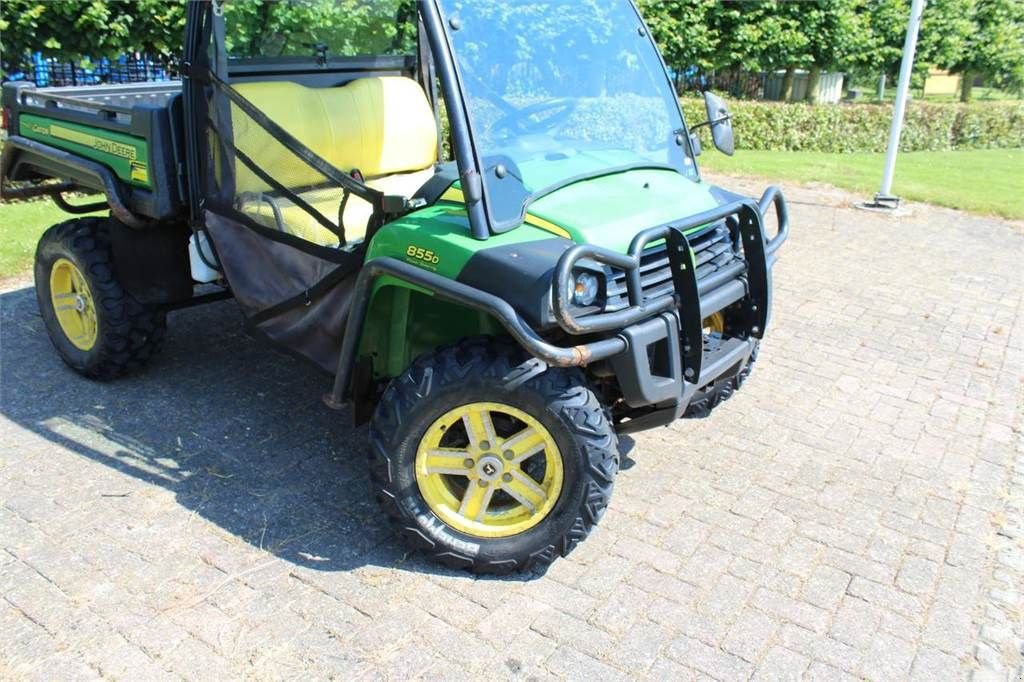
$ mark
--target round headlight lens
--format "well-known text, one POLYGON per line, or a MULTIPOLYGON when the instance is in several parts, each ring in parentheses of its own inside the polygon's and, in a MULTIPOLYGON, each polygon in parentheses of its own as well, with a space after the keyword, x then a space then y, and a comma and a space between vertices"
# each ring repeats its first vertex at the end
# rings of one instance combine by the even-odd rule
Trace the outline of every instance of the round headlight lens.
POLYGON ((576 275, 572 295, 572 299, 575 304, 579 306, 589 306, 594 304, 597 298, 599 291, 599 282, 597 276, 588 272, 583 272, 576 275))

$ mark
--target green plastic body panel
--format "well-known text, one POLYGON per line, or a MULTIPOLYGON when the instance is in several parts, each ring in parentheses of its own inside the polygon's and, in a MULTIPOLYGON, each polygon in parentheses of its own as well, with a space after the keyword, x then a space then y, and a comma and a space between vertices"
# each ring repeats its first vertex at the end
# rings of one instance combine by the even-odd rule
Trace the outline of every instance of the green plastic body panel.
POLYGON ((552 238, 550 233, 530 225, 526 225, 502 235, 494 236, 484 242, 471 237, 466 212, 460 205, 446 202, 441 203, 415 212, 386 225, 376 234, 368 250, 367 259, 390 256, 455 280, 473 254, 484 249, 552 238))
MULTIPOLYGON (((371 359, 375 378, 394 377, 401 373, 420 354, 466 337, 504 334, 504 329, 493 317, 434 297, 431 292, 407 284, 386 275, 377 280, 372 296, 358 356, 371 359)), ((442 203, 413 213, 383 227, 375 236, 368 249, 367 258, 392 257, 431 271, 455 280, 473 254, 482 249, 552 238, 548 232, 529 226, 483 241, 471 238, 466 211, 456 204, 442 203)))
POLYGON ((119 179, 138 187, 151 188, 148 147, 144 139, 95 127, 29 114, 22 114, 19 118, 20 131, 23 136, 73 153, 108 166, 119 179))
POLYGON ((711 195, 711 185, 687 178, 673 171, 659 170, 637 170, 609 175, 570 185, 531 204, 528 212, 568 230, 573 241, 595 245, 625 254, 634 236, 644 229, 661 225, 714 208, 719 202, 711 195))

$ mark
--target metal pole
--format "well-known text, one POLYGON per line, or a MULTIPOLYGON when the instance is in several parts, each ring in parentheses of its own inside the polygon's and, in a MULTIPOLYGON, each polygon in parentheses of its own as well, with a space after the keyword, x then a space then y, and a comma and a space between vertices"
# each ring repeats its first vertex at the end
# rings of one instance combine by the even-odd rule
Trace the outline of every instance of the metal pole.
POLYGON ((912 0, 911 10, 904 47, 888 144, 884 171, 880 193, 875 197, 876 203, 895 203, 899 200, 891 195, 892 185, 901 132, 905 114, 906 105, 921 19, 924 10, 925 0, 912 0))
POLYGON ((887 74, 883 72, 880 77, 878 85, 878 91, 877 98, 880 102, 884 100, 886 84, 887 74))

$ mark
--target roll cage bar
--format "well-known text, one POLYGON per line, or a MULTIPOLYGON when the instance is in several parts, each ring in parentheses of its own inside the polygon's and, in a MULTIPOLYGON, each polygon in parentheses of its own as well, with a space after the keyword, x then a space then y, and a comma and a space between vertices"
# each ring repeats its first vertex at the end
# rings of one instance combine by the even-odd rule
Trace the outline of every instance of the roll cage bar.
MULTIPOLYGON (((416 75, 431 101, 439 122, 439 101, 434 84, 439 79, 449 122, 450 141, 455 159, 471 233, 475 239, 485 240, 497 232, 489 205, 488 189, 482 178, 484 165, 476 145, 460 72, 448 30, 448 23, 438 0, 417 0, 418 21, 417 54, 411 58, 387 57, 331 58, 332 68, 337 62, 343 66, 340 70, 355 77, 360 74, 392 71, 398 66, 416 75)), ((213 80, 229 81, 229 75, 248 80, 273 74, 279 78, 315 73, 325 65, 321 51, 317 57, 311 55, 309 68, 303 68, 292 59, 284 70, 275 69, 266 60, 252 59, 228 66, 225 53, 215 55, 215 64, 209 64, 208 51, 214 35, 214 23, 223 20, 216 0, 189 2, 183 60, 185 120, 190 215, 195 229, 202 229, 202 212, 205 201, 203 186, 203 149, 207 115, 204 88, 213 80), (212 74, 214 78, 200 76, 204 73, 212 74)), ((349 175, 341 173, 347 176, 342 184, 358 195, 376 193, 349 175)), ((650 32, 633 0, 628 0, 635 13, 643 34, 650 40, 650 32)), ((390 197, 390 204, 382 211, 399 213, 415 206, 397 206, 390 197)), ((662 66, 667 86, 671 87, 671 77, 662 59, 662 66)), ((525 221, 526 209, 524 205, 521 219, 525 221)))

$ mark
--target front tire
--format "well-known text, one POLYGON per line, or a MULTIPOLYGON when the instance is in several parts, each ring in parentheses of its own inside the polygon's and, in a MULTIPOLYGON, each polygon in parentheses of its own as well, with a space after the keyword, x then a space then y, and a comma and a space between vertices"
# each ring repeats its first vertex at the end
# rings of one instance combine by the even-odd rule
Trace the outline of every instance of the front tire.
POLYGON ((54 225, 43 234, 37 247, 34 270, 36 295, 40 312, 52 343, 66 364, 85 377, 100 380, 110 380, 139 369, 158 351, 165 333, 166 316, 163 311, 142 305, 118 283, 112 257, 107 218, 78 218, 54 225))
POLYGON ((748 362, 739 373, 730 378, 719 380, 699 390, 686 408, 683 417, 687 419, 707 419, 717 407, 729 399, 739 390, 749 377, 755 366, 759 349, 759 342, 754 347, 748 362))
POLYGON ((387 388, 370 426, 370 474, 378 498, 397 532, 436 561, 480 573, 507 573, 541 569, 572 550, 599 521, 609 501, 619 461, 617 438, 605 411, 579 370, 551 368, 525 381, 517 380, 524 357, 515 348, 496 341, 472 340, 422 356, 387 388))

